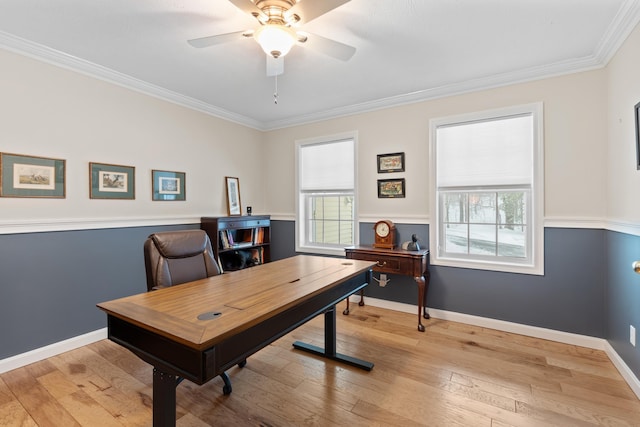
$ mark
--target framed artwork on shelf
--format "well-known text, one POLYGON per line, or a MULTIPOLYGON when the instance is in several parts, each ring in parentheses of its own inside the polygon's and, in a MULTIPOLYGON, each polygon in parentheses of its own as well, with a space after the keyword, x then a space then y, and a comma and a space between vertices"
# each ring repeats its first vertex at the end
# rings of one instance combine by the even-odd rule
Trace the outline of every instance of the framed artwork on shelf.
POLYGON ((377 169, 378 173, 405 172, 405 156, 404 152, 399 153, 381 154, 377 155, 377 169))
POLYGON ((640 170, 640 102, 634 106, 635 128, 636 145, 637 163, 637 170, 640 170))
POLYGON ((54 198, 65 198, 66 188, 66 160, 7 153, 0 153, 0 196, 5 197, 54 198))
POLYGON ((90 186, 90 199, 120 199, 135 200, 135 167, 91 162, 89 164, 90 186))
POLYGON ((227 204, 227 211, 229 216, 237 215, 241 215, 242 210, 241 206, 240 195, 239 182, 239 178, 235 177, 225 177, 226 186, 227 204))
POLYGON ((176 172, 168 171, 152 170, 152 201, 186 201, 186 194, 185 190, 186 186, 186 174, 183 172, 176 172))
POLYGON ((405 198, 405 181, 404 177, 399 179, 382 179, 378 180, 378 198, 405 198))

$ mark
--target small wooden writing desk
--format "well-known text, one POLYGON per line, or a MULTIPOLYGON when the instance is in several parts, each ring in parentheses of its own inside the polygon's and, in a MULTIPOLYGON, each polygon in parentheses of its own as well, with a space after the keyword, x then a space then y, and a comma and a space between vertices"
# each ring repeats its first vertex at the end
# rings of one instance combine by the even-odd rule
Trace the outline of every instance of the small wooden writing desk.
MULTIPOLYGON (((345 248, 346 255, 346 259, 373 261, 377 262, 372 269, 377 272, 413 276, 418 286, 418 330, 423 333, 425 329, 421 321, 421 316, 429 320, 429 315, 426 308, 427 293, 430 277, 428 266, 429 249, 423 249, 416 251, 411 251, 400 249, 385 249, 368 246, 354 246, 345 248)), ((349 314, 349 301, 347 298, 347 307, 343 314, 349 314)), ((364 305, 362 293, 359 305, 364 305)))
POLYGON ((176 387, 181 377, 201 385, 319 314, 325 313, 325 349, 296 341, 293 347, 368 370, 372 370, 372 363, 336 353, 336 326, 335 305, 352 294, 364 288, 370 282, 372 262, 312 256, 297 256, 246 269, 151 292, 136 295, 98 304, 107 314, 109 339, 125 347, 153 366, 153 426, 176 426, 176 387))

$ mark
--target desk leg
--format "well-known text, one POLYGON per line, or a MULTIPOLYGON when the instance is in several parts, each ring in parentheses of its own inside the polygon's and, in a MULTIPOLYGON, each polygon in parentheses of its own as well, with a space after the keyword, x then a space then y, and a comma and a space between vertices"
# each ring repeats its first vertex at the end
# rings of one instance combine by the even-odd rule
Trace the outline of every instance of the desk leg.
POLYGON ((430 273, 428 269, 423 273, 423 279, 425 280, 425 284, 423 298, 423 316, 425 319, 429 319, 430 317, 427 311, 427 296, 430 280, 430 273))
POLYGON ((176 425, 176 387, 180 380, 174 375, 163 372, 154 367, 153 372, 153 427, 167 427, 176 425))
POLYGON ((426 310, 426 283, 424 276, 413 277, 418 286, 418 330, 424 333, 425 329, 421 321, 423 315, 427 320, 429 316, 426 310))
POLYGON ((344 363, 369 371, 373 368, 374 364, 366 361, 342 354, 336 352, 336 310, 334 305, 332 308, 325 312, 324 317, 325 315, 325 348, 323 349, 319 347, 298 341, 293 343, 294 348, 330 359, 344 363))

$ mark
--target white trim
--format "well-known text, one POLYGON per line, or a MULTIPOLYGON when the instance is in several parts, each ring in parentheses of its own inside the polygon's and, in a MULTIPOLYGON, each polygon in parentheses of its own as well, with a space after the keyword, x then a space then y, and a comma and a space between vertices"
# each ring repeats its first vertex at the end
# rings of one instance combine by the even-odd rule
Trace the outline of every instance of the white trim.
POLYGON ((217 117, 262 131, 268 131, 328 120, 340 117, 448 97, 516 84, 602 68, 607 64, 640 20, 640 3, 635 0, 626 0, 597 47, 595 53, 588 56, 467 81, 352 105, 271 122, 261 122, 165 89, 101 66, 4 32, 0 32, 0 47, 39 60, 109 82, 217 117))
POLYGON ((340 117, 376 111, 384 109, 445 98, 502 87, 598 69, 602 68, 606 65, 593 56, 584 57, 507 73, 498 74, 491 76, 433 88, 357 104, 350 105, 329 110, 266 123, 264 130, 269 131, 334 119, 340 117))
POLYGON ((430 262, 435 265, 525 274, 544 275, 544 124, 544 110, 542 101, 527 104, 515 105, 480 111, 475 111, 443 117, 429 119, 429 162, 430 176, 429 193, 430 217, 432 221, 432 226, 429 233, 429 246, 431 250, 430 262), (521 262, 508 262, 500 257, 492 259, 481 259, 472 255, 460 257, 456 254, 440 254, 439 243, 444 238, 440 229, 440 191, 441 187, 438 178, 437 145, 438 147, 437 132, 440 127, 451 125, 455 126, 471 122, 506 118, 524 114, 531 115, 533 120, 532 153, 532 186, 530 206, 531 212, 526 214, 532 216, 527 228, 529 233, 527 250, 531 250, 530 256, 521 262))
MULTIPOLYGON (((548 340, 600 350, 605 350, 606 339, 592 337, 521 324, 455 312, 428 308, 429 315, 434 318, 451 321, 513 333, 548 340)), ((418 315, 418 307, 415 305, 384 300, 370 297, 366 297, 365 303, 372 306, 418 315)), ((353 295, 350 300, 359 302, 359 295, 353 295)))
POLYGON ((0 31, 0 48, 35 59, 40 61, 107 82, 147 95, 179 105, 216 117, 259 130, 264 130, 264 124, 256 120, 223 109, 152 84, 119 72, 31 41, 0 31))
POLYGON ((573 228, 596 229, 606 229, 606 220, 603 218, 591 218, 587 217, 581 218, 557 217, 545 217, 544 222, 544 228, 573 228))
POLYGON ((270 215, 272 220, 284 221, 288 221, 295 222, 296 218, 295 214, 293 213, 271 213, 270 215))
POLYGON ((598 62, 606 65, 612 58, 623 43, 631 33, 638 23, 640 19, 640 2, 633 0, 626 0, 621 6, 606 32, 600 41, 595 51, 595 57, 598 62))
POLYGON ((609 219, 607 222, 606 229, 610 231, 618 232, 627 234, 635 236, 640 236, 640 224, 636 221, 634 222, 622 219, 609 219))
MULTIPOLYGON (((397 212, 392 215, 386 215, 383 217, 395 223, 400 224, 410 224, 427 225, 430 223, 428 215, 400 215, 399 216, 397 212)), ((361 222, 369 222, 374 223, 380 220, 381 214, 364 214, 359 216, 358 221, 361 222)))
MULTIPOLYGON (((615 351, 608 341, 604 339, 554 330, 482 317, 460 313, 434 309, 428 309, 429 315, 433 318, 457 322, 537 338, 604 351, 636 395, 640 400, 640 380, 631 370, 615 351)), ((415 305, 367 297, 364 304, 411 314, 418 315, 418 307, 415 305)), ((349 301, 357 304, 360 299, 359 295, 352 295, 349 301)))
POLYGON ((24 353, 0 360, 0 374, 43 360, 74 349, 102 340, 107 338, 107 328, 98 330, 81 335, 24 353))
POLYGON ((353 214, 354 221, 353 240, 355 244, 359 243, 358 202, 358 138, 359 134, 357 130, 322 136, 295 140, 295 204, 296 208, 295 219, 295 251, 298 253, 308 253, 332 255, 343 256, 343 248, 315 246, 307 242, 307 238, 303 237, 306 232, 304 221, 298 223, 298 219, 304 212, 304 199, 300 188, 301 172, 300 166, 301 160, 300 154, 303 147, 314 145, 326 145, 339 142, 348 141, 352 141, 354 153, 353 175, 353 214))
POLYGON ((164 217, 133 217, 111 218, 82 218, 23 220, 16 220, 0 221, 0 235, 5 234, 29 233, 59 231, 66 231, 96 229, 120 228, 150 226, 159 225, 172 225, 199 224, 202 216, 208 215, 195 216, 164 217))
MULTIPOLYGON (((640 381, 607 341, 603 339, 508 322, 448 311, 433 309, 429 309, 430 316, 434 318, 458 322, 543 339, 605 351, 611 361, 640 400, 640 381)), ((107 338, 107 327, 24 353, 0 360, 0 374, 22 367, 27 365, 107 338)), ((366 304, 373 306, 417 315, 418 307, 414 305, 367 297, 366 304)), ((359 295, 352 295, 349 300, 355 304, 359 303, 359 295)))
MULTIPOLYGON (((96 229, 138 227, 146 226, 169 225, 200 224, 200 217, 210 216, 210 212, 202 215, 147 217, 97 218, 70 218, 62 219, 58 218, 30 220, 0 220, 0 234, 14 234, 56 231, 66 231, 96 229)), ((624 220, 607 220, 603 218, 581 218, 559 217, 547 217, 544 221, 544 228, 601 229, 624 233, 640 237, 640 223, 624 220)), ((429 215, 396 215, 387 217, 395 223, 404 224, 430 225, 429 215)), ((272 220, 287 221, 295 222, 296 218, 294 213, 279 212, 270 214, 272 220)), ((357 223, 366 222, 373 223, 380 219, 380 215, 364 214, 357 219, 357 223)))
POLYGON ((609 358, 621 375, 629 385, 638 398, 640 398, 640 379, 634 375, 634 374, 628 366, 620 357, 614 349, 609 342, 605 341, 605 352, 609 358))

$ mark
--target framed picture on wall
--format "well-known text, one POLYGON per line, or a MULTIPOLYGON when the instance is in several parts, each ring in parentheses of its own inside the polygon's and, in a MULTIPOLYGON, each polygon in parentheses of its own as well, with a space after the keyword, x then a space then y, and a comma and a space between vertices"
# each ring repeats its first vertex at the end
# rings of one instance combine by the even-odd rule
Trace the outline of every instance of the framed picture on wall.
POLYGON ((377 169, 378 173, 405 172, 405 156, 404 151, 400 153, 382 154, 377 155, 377 169))
POLYGON ((405 198, 405 178, 400 179, 384 179, 378 180, 378 198, 405 198))
POLYGON ((640 170, 640 102, 634 106, 635 128, 636 145, 637 163, 637 170, 640 170))
POLYGON ((186 180, 186 174, 183 172, 176 172, 168 171, 152 170, 152 201, 182 201, 186 200, 186 194, 185 190, 186 180))
POLYGON ((66 160, 6 153, 0 153, 0 197, 65 198, 66 186, 65 174, 66 160))
POLYGON ((90 199, 126 199, 131 200, 135 199, 135 167, 89 162, 90 188, 90 199))
POLYGON ((226 187, 228 215, 230 216, 237 215, 241 215, 242 210, 241 206, 240 195, 239 182, 239 178, 235 177, 225 177, 226 187))

